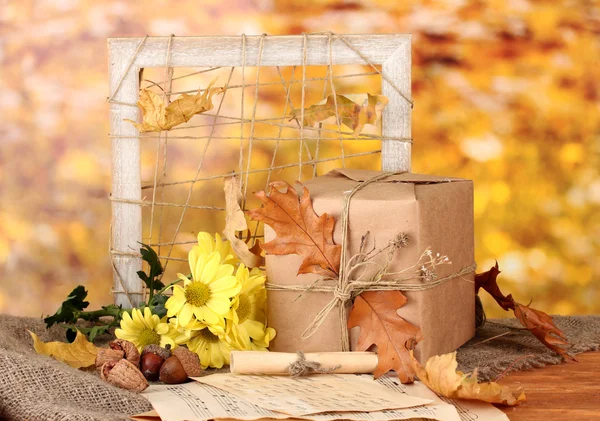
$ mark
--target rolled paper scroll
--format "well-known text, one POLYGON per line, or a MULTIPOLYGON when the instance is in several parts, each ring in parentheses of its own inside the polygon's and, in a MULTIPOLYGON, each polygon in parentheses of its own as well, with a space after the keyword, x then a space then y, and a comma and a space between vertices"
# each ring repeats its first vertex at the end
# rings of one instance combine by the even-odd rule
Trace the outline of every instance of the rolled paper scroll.
MULTIPOLYGON (((276 375, 290 375, 289 366, 298 361, 299 355, 295 353, 248 351, 232 351, 230 357, 230 373, 237 374, 276 375)), ((323 352, 319 353, 308 353, 304 355, 307 362, 320 363, 320 370, 332 373, 343 374, 357 374, 372 373, 376 368, 378 361, 377 355, 372 352, 323 352)))

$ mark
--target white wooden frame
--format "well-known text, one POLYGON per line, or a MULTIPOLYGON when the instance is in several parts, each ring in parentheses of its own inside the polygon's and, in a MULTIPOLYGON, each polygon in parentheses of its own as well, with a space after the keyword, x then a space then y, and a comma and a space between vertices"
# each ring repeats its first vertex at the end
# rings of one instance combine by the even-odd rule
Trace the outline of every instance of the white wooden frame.
MULTIPOLYGON (((139 72, 141 68, 165 66, 171 41, 169 67, 242 67, 242 36, 222 37, 177 37, 109 38, 110 127, 112 136, 112 197, 141 202, 141 171, 139 134, 132 124, 124 122, 124 119, 139 120, 139 111, 134 105, 139 97, 139 72)), ((365 58, 372 64, 382 66, 382 94, 390 98, 382 117, 382 136, 389 139, 411 139, 411 103, 405 99, 411 97, 411 36, 407 34, 345 35, 343 40, 335 35, 319 34, 302 36, 268 36, 264 38, 260 66, 301 66, 303 62, 303 47, 306 38, 306 65, 326 65, 330 64, 329 37, 332 43, 331 64, 365 64, 365 58), (344 41, 348 41, 354 48, 349 47, 344 41)), ((125 307, 138 304, 142 299, 142 286, 136 272, 142 268, 142 259, 134 254, 142 240, 142 208, 140 204, 112 201, 111 248, 113 255, 115 303, 125 307)), ((383 140, 382 145, 382 170, 411 170, 411 143, 404 140, 383 140)), ((261 36, 246 36, 245 66, 257 66, 261 36)))

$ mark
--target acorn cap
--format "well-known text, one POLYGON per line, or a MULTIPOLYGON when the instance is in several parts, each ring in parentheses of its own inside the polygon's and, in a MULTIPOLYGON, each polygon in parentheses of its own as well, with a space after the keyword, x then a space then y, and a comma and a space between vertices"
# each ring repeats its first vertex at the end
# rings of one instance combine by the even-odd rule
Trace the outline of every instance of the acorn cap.
POLYGON ((200 364, 199 356, 195 353, 191 351, 186 347, 180 346, 175 349, 173 353, 180 361, 188 377, 195 377, 200 376, 203 371, 200 364))
POLYGON ((147 353, 153 353, 160 356, 165 360, 171 356, 170 345, 169 346, 168 344, 166 348, 161 347, 160 345, 152 344, 144 347, 142 352, 142 356, 147 353))

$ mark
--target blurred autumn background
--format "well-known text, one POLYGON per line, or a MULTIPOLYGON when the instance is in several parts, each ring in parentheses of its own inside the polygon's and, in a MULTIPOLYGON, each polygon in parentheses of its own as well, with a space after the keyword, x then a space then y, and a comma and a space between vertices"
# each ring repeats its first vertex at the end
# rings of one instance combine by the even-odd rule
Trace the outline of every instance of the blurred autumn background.
MULTIPOLYGON (((58 0, 52 1, 8 0, 0 7, 0 109, 3 121, 0 130, 0 312, 36 316, 52 313, 73 287, 82 283, 90 292, 91 308, 111 302, 112 272, 108 253, 111 162, 107 103, 108 83, 106 38, 115 36, 178 35, 298 34, 330 30, 341 33, 413 33, 413 171, 475 179, 476 257, 481 271, 499 260, 505 289, 523 303, 533 299, 536 307, 549 313, 575 314, 600 313, 600 27, 600 6, 596 1, 470 0, 427 1, 289 1, 281 0, 157 1, 151 2, 58 0)), ((192 179, 198 158, 175 148, 167 172, 192 179)), ((142 179, 152 182, 154 142, 141 158, 146 169, 142 179)), ((263 93, 262 103, 281 104, 285 96, 282 90, 263 93)), ((192 231, 211 230, 199 216, 196 228, 182 227, 184 239, 193 240, 192 231)), ((506 315, 486 299, 489 315, 506 315)), ((366 166, 377 166, 379 161, 370 160, 366 166)), ((223 164, 220 174, 232 170, 223 164)), ((164 79, 164 69, 155 78, 164 79)))

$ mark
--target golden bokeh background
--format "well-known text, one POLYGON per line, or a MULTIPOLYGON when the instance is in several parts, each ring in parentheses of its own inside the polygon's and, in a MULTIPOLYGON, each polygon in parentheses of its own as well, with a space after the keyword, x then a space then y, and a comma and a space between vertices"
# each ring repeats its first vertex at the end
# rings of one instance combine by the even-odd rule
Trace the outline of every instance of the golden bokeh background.
MULTIPOLYGON (((299 34, 329 30, 341 33, 413 33, 413 171, 475 179, 476 260, 482 270, 499 260, 504 288, 524 304, 533 299, 534 306, 549 313, 573 314, 600 313, 600 42, 600 5, 595 1, 469 0, 427 1, 288 1, 280 0, 142 1, 10 0, 0 8, 0 109, 3 120, 0 130, 0 312, 35 316, 52 313, 72 288, 81 283, 90 291, 91 308, 111 302, 112 276, 108 248, 110 209, 109 199, 111 162, 108 120, 107 37, 157 35, 299 34)), ((173 146, 169 175, 191 179, 198 160, 185 155, 185 146, 173 146)), ((264 114, 282 104, 282 91, 268 90, 261 96, 264 114)), ((213 229, 209 220, 198 217, 196 226, 182 226, 183 238, 193 238, 192 231, 213 229)), ((155 143, 142 155, 146 181, 152 177, 155 143)), ((213 156, 211 168, 224 173, 232 169, 213 156)), ((257 165, 268 163, 267 155, 257 148, 257 165)), ((506 314, 485 300, 489 315, 506 314)), ((379 83, 365 82, 364 90, 379 83)))

